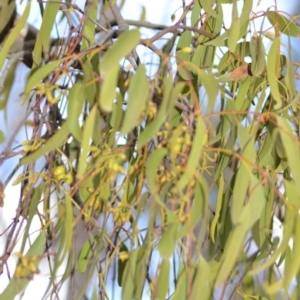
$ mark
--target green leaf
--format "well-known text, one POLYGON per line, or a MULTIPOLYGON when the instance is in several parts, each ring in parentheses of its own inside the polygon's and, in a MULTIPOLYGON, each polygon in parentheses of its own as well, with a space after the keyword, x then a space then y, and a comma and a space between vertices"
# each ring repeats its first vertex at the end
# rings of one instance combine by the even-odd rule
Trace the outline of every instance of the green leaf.
POLYGON ((175 223, 168 224, 168 226, 164 233, 162 235, 161 239, 158 244, 157 249, 160 253, 161 256, 165 259, 169 259, 173 253, 174 252, 177 238, 177 234, 178 226, 177 222, 173 222, 175 223))
POLYGON ((90 240, 86 240, 83 245, 78 255, 77 261, 77 265, 76 265, 78 273, 85 273, 87 268, 87 266, 93 254, 93 246, 90 240))
POLYGON ((210 230, 210 235, 213 243, 215 243, 215 232, 220 215, 222 207, 223 201, 224 182, 223 174, 221 174, 219 179, 218 194, 217 199, 217 203, 214 216, 213 219, 210 230))
POLYGON ((237 3, 237 1, 234 1, 233 3, 232 18, 232 23, 230 28, 228 31, 228 45, 229 51, 234 52, 235 52, 236 46, 238 41, 240 37, 241 20, 240 19, 238 16, 237 3))
POLYGON ((27 223, 24 232, 22 243, 20 250, 23 254, 28 239, 30 227, 32 226, 32 222, 33 218, 37 212, 37 208, 44 190, 46 188, 44 184, 41 184, 41 185, 34 189, 31 196, 29 208, 27 216, 27 223))
POLYGON ((286 213, 285 218, 290 221, 284 223, 283 232, 283 237, 281 242, 280 243, 268 259, 267 259, 262 263, 261 261, 256 263, 253 267, 253 269, 247 274, 251 275, 254 275, 259 273, 264 270, 271 267, 278 258, 287 248, 290 241, 292 235, 295 222, 295 218, 294 213, 289 210, 286 210, 286 213))
POLYGON ((96 124, 96 120, 98 109, 97 105, 93 105, 95 106, 91 109, 90 114, 87 119, 83 130, 82 142, 81 146, 82 148, 81 153, 79 158, 77 174, 76 173, 77 178, 81 179, 84 175, 86 171, 88 154, 90 145, 94 130, 96 130, 95 126, 96 124))
POLYGON ((246 235, 249 230, 255 223, 259 218, 266 201, 265 200, 264 193, 259 180, 254 176, 249 174, 248 176, 251 176, 251 184, 249 190, 249 198, 247 202, 241 210, 239 217, 235 226, 233 230, 230 234, 225 246, 222 264, 216 283, 216 285, 221 285, 227 277, 236 263, 241 252, 246 235))
POLYGON ((278 116, 277 116, 276 120, 277 120, 279 128, 279 133, 282 145, 285 151, 289 167, 292 173, 293 179, 297 188, 297 193, 299 197, 300 195, 300 168, 298 167, 300 164, 300 157, 298 141, 297 137, 294 134, 290 126, 285 118, 278 116))
POLYGON ((300 218, 298 212, 295 211, 296 217, 295 228, 293 245, 292 250, 292 261, 289 263, 286 262, 286 264, 284 276, 284 287, 287 291, 288 290, 292 281, 294 276, 297 276, 298 273, 300 268, 300 257, 299 253, 300 249, 300 218))
POLYGON ((249 184, 250 184, 250 180, 248 171, 245 166, 242 165, 237 172, 235 179, 233 190, 233 196, 231 208, 231 215, 232 223, 235 224, 239 221, 240 215, 245 202, 249 184))
POLYGON ((267 71, 268 79, 272 95, 276 101, 276 105, 273 107, 276 109, 280 109, 282 106, 282 101, 278 86, 278 69, 279 65, 280 43, 280 36, 279 36, 273 40, 271 47, 268 54, 267 63, 267 71))
POLYGON ((145 127, 145 128, 141 133, 138 140, 138 147, 144 146, 159 130, 162 125, 166 120, 169 114, 173 108, 175 101, 185 85, 180 82, 176 84, 175 89, 173 86, 172 78, 168 77, 163 79, 163 98, 157 115, 153 121, 145 127))
POLYGON ((43 16, 42 20, 42 24, 37 36, 35 46, 33 52, 33 68, 40 67, 43 51, 49 55, 50 41, 50 36, 56 17, 58 11, 61 3, 49 2, 46 5, 43 16))
MULTIPOLYGON (((14 278, 11 278, 8 285, 5 289, 0 295, 0 300, 15 299, 16 296, 24 290, 29 283, 30 283, 31 279, 27 278, 18 278, 12 277, 14 278)), ((38 256, 37 260, 35 263, 37 266, 38 264, 42 258, 44 253, 45 247, 46 238, 44 232, 41 232, 34 242, 33 243, 27 252, 25 256, 38 256)))
POLYGON ((38 158, 54 149, 63 145, 68 137, 69 133, 68 127, 66 121, 62 126, 53 136, 48 139, 46 143, 37 150, 22 158, 19 163, 22 165, 29 164, 38 159, 38 158))
POLYGON ((101 108, 108 112, 112 111, 113 105, 113 101, 116 95, 117 79, 119 71, 119 63, 121 59, 126 57, 138 44, 140 39, 140 35, 139 31, 135 29, 130 31, 123 32, 118 38, 114 46, 105 53, 102 60, 99 64, 99 68, 101 76, 103 80, 98 100, 101 108))
POLYGON ((24 92, 24 97, 22 103, 23 105, 27 101, 29 93, 37 84, 41 82, 62 63, 63 59, 60 59, 55 61, 47 63, 47 64, 40 68, 36 70, 31 74, 30 75, 27 81, 24 92))
POLYGON ((42 45, 44 49, 44 50, 49 51, 50 43, 50 37, 51 33, 56 17, 58 11, 60 7, 60 3, 47 2, 44 11, 43 15, 42 24, 39 33, 41 35, 42 45))
POLYGON ((138 67, 138 68, 135 74, 131 80, 128 92, 128 101, 127 108, 121 130, 121 134, 125 135, 125 134, 129 132, 142 121, 142 112, 145 110, 147 101, 149 97, 149 86, 146 75, 146 68, 142 65, 138 67))
POLYGON ((169 279, 170 267, 170 263, 168 259, 163 259, 163 260, 160 266, 160 272, 158 276, 157 285, 157 298, 160 300, 165 300, 169 287, 169 279))
POLYGON ((122 125, 125 113, 123 109, 123 96, 119 93, 117 93, 116 98, 116 103, 113 104, 112 115, 110 122, 111 126, 117 131, 119 131, 122 125))
POLYGON ((5 136, 3 131, 1 129, 0 132, 0 144, 4 143, 5 141, 5 136))
POLYGON ((73 234, 73 207, 72 205, 74 201, 68 193, 65 193, 65 197, 64 206, 65 210, 63 215, 64 217, 64 222, 62 222, 62 226, 61 239, 57 253, 60 255, 56 255, 55 259, 59 267, 63 262, 67 254, 72 250, 73 234))
POLYGON ((195 26, 198 21, 201 9, 200 4, 200 2, 199 1, 195 1, 192 7, 191 20, 191 24, 189 25, 194 26, 195 26))
POLYGON ((220 35, 210 41, 206 42, 205 44, 204 42, 204 45, 208 45, 212 46, 219 47, 227 45, 227 43, 226 39, 227 39, 229 34, 229 30, 227 31, 226 31, 220 35))
POLYGON ((153 151, 150 156, 147 162, 146 169, 145 173, 146 173, 147 182, 149 187, 149 189, 155 201, 161 206, 165 208, 166 208, 166 206, 161 200, 157 190, 156 183, 156 175, 159 167, 164 158, 167 154, 167 149, 165 148, 161 148, 153 151))
POLYGON ((191 75, 189 63, 190 62, 191 54, 189 53, 185 53, 182 49, 191 47, 192 36, 190 31, 184 31, 182 35, 179 38, 176 49, 176 56, 177 68, 180 75, 184 80, 191 80, 192 76, 191 75))
MULTIPOLYGON (((127 259, 123 260, 122 260, 119 255, 118 264, 118 282, 119 286, 122 286, 123 277, 126 266, 128 261, 127 259)), ((119 253, 120 256, 120 253, 125 252, 123 253, 127 253, 129 252, 128 249, 124 243, 121 243, 119 253)))
POLYGON ((70 133, 75 137, 78 142, 81 142, 82 136, 82 131, 80 127, 78 122, 80 114, 82 113, 83 106, 85 98, 84 95, 84 86, 82 83, 78 82, 72 86, 70 93, 69 91, 68 100, 68 116, 66 120, 68 127, 70 133))
POLYGON ((201 296, 201 300, 210 300, 211 298, 211 290, 212 284, 211 286, 210 278, 212 273, 209 265, 201 255, 198 263, 198 267, 196 271, 196 274, 193 281, 192 288, 191 299, 198 299, 200 294, 201 296))
POLYGON ((99 65, 100 72, 105 75, 105 73, 109 71, 112 67, 114 67, 119 64, 120 60, 125 57, 138 45, 140 38, 140 34, 138 30, 134 28, 134 30, 123 32, 118 38, 118 39, 112 48, 105 52, 105 53, 102 60, 99 65))
POLYGON ((216 100, 219 93, 219 86, 218 82, 212 74, 207 74, 205 71, 201 70, 198 73, 200 79, 204 86, 208 97, 207 114, 210 114, 213 110, 215 106, 216 100))
POLYGON ((236 98, 234 104, 236 111, 243 110, 244 105, 249 102, 247 98, 247 93, 249 89, 249 87, 251 83, 251 77, 248 77, 241 83, 240 84, 236 98))
POLYGON ((31 2, 28 2, 24 12, 16 25, 12 30, 4 43, 0 53, 0 70, 2 70, 4 62, 8 54, 11 47, 16 41, 21 31, 24 27, 27 21, 30 12, 31 2))
POLYGON ((129 253, 129 258, 126 264, 124 272, 122 278, 122 284, 121 286, 123 287, 122 292, 122 299, 125 300, 130 300, 134 299, 133 295, 135 288, 135 282, 134 280, 138 273, 137 272, 137 268, 136 268, 138 261, 138 256, 140 249, 141 248, 137 248, 130 252, 129 253))
POLYGON ((233 230, 230 232, 229 237, 226 242, 224 253, 222 257, 222 264, 219 272, 217 277, 215 285, 217 286, 221 285, 225 281, 235 264, 242 249, 242 248, 247 231, 248 233, 248 228, 245 223, 244 223, 236 225, 233 230))
POLYGON ((87 10, 87 20, 85 21, 83 34, 84 36, 82 41, 81 50, 83 50, 86 48, 95 44, 95 24, 96 23, 92 22, 97 20, 98 4, 98 0, 92 0, 86 4, 85 10, 87 10))
POLYGON ((241 26, 249 22, 249 18, 252 11, 253 4, 253 0, 248 0, 243 2, 243 6, 242 11, 240 17, 241 22, 241 26))
POLYGON ((212 9, 211 5, 209 0, 199 0, 200 3, 203 9, 209 14, 213 17, 216 18, 217 16, 216 12, 212 9))
POLYGON ((194 271, 194 269, 192 268, 184 268, 182 267, 179 271, 178 273, 181 274, 177 277, 179 277, 176 283, 176 289, 171 299, 174 300, 179 300, 188 299, 188 278, 193 278, 193 276, 195 274, 191 274, 192 276, 189 277, 188 271, 194 271))
POLYGON ((289 19, 285 17, 276 11, 267 11, 266 15, 269 21, 274 27, 278 27, 279 31, 289 36, 296 37, 300 37, 300 27, 295 23, 294 23, 293 19, 289 19))
POLYGON ((206 144, 207 140, 207 134, 204 122, 201 116, 200 115, 197 119, 196 126, 196 131, 195 135, 193 139, 192 145, 185 171, 181 177, 177 184, 177 188, 181 191, 188 183, 193 177, 194 176, 194 172, 198 166, 199 164, 200 159, 203 147, 206 144))
MULTIPOLYGON (((14 21, 16 10, 16 2, 14 1, 6 0, 2 0, 1 4, 0 13, 0 44, 5 40, 11 28, 10 27, 13 21, 14 21)), ((0 69, 1 71, 1 66, 0 69)))
POLYGON ((112 111, 113 106, 113 102, 115 98, 116 94, 116 89, 119 72, 119 66, 115 64, 115 65, 112 64, 111 68, 106 72, 104 80, 102 85, 101 88, 98 100, 101 108, 105 111, 108 112, 112 111))
POLYGON ((251 38, 250 47, 250 51, 252 59, 251 66, 251 71, 254 76, 259 76, 264 71, 266 63, 265 62, 265 50, 263 42, 261 36, 254 36, 251 38))

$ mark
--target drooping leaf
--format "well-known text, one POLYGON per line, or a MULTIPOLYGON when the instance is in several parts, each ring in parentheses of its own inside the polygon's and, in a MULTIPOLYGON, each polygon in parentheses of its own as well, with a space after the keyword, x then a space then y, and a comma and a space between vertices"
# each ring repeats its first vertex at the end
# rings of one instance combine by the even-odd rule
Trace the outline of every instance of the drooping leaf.
POLYGON ((235 52, 236 46, 238 41, 240 37, 241 20, 240 19, 238 16, 237 1, 234 1, 233 3, 232 16, 232 23, 230 28, 228 31, 228 47, 231 52, 235 52))
POLYGON ((128 132, 142 121, 142 113, 146 106, 147 101, 149 96, 149 85, 146 76, 146 70, 144 66, 139 66, 135 74, 131 80, 130 86, 128 92, 128 96, 127 107, 124 119, 121 130, 121 134, 125 135, 128 132))
POLYGON ((62 146, 68 137, 69 133, 70 133, 68 129, 67 123, 64 123, 60 129, 51 137, 48 139, 46 143, 35 151, 24 157, 20 159, 20 165, 25 165, 37 160, 38 158, 54 149, 56 148, 54 147, 58 147, 62 146))
POLYGON ((213 17, 216 18, 217 16, 216 12, 212 9, 211 5, 209 0, 200 0, 200 3, 203 9, 209 14, 213 17))
MULTIPOLYGON (((3 66, 3 65, 11 47, 17 39, 17 38, 21 31, 24 27, 28 18, 30 12, 31 2, 29 2, 26 7, 24 12, 19 20, 17 24, 10 33, 4 43, 0 53, 0 70, 2 70, 3 66)), ((4 13, 4 11, 0 13, 4 13)), ((10 2, 13 3, 13 2, 14 1, 10 2)))
POLYGON ((157 296, 159 300, 164 300, 166 299, 166 295, 168 291, 169 287, 169 279, 170 267, 170 263, 168 259, 163 259, 163 260, 160 266, 160 271, 159 276, 157 282, 157 296))
POLYGON ((27 100, 28 96, 30 92, 37 84, 41 82, 52 72, 60 65, 63 60, 64 59, 58 59, 58 60, 48 63, 42 67, 37 70, 36 70, 31 74, 30 75, 27 81, 24 92, 24 96, 22 104, 24 104, 27 100))
POLYGON ((107 51, 103 57, 99 64, 99 68, 103 81, 98 99, 101 108, 104 110, 109 112, 112 111, 113 103, 114 97, 115 99, 117 78, 119 70, 119 63, 122 58, 124 59, 139 43, 140 35, 139 31, 135 29, 136 30, 127 31, 123 33, 119 36, 117 41, 112 48, 107 51))
POLYGON ((279 31, 289 36, 295 37, 299 37, 300 35, 300 27, 295 23, 293 19, 289 19, 284 16, 276 11, 267 11, 266 15, 269 21, 274 27, 278 27, 279 31))
POLYGON ((75 137, 78 142, 81 142, 82 136, 82 131, 79 125, 79 117, 82 112, 84 100, 85 100, 84 95, 84 88, 83 84, 79 83, 76 83, 72 88, 69 94, 68 100, 68 117, 66 121, 68 125, 69 132, 75 137))
POLYGON ((279 57, 280 37, 278 37, 274 39, 274 40, 269 51, 267 61, 267 71, 268 79, 272 95, 276 101, 275 109, 279 109, 282 105, 282 101, 278 86, 278 81, 279 73, 278 75, 279 57))
POLYGON ((86 169, 87 165, 87 161, 89 149, 94 131, 96 130, 95 125, 96 127, 96 122, 95 122, 97 115, 97 105, 93 105, 95 106, 91 109, 89 117, 87 119, 83 130, 81 147, 82 147, 81 153, 79 159, 77 174, 76 174, 78 178, 82 178, 84 176, 86 169))

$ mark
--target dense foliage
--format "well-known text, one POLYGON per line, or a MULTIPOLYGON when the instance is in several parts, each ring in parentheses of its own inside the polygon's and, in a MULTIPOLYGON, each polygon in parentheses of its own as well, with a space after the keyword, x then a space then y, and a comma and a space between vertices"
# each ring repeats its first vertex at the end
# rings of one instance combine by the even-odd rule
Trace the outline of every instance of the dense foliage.
POLYGON ((87 290, 90 299, 120 299, 116 291, 121 290, 122 299, 198 299, 254 299, 299 299, 299 289, 292 289, 299 281, 300 251, 300 214, 299 92, 295 89, 299 65, 292 61, 290 38, 300 37, 300 29, 297 19, 278 11, 276 5, 265 12, 254 12, 253 1, 207 0, 193 0, 182 7, 180 16, 174 15, 173 26, 156 25, 142 20, 138 22, 126 21, 115 1, 88 1, 83 10, 75 3, 48 1, 40 5, 43 21, 40 30, 26 24, 31 5, 29 1, 23 15, 16 19, 14 1, 3 0, 0 10, 1 47, 0 58, 2 103, 0 109, 5 109, 11 95, 15 68, 20 59, 31 69, 22 97, 22 103, 27 111, 13 135, 23 126, 28 135, 16 146, 14 138, 1 131, 1 140, 6 146, 0 157, 1 164, 15 157, 21 157, 14 169, 1 184, 1 209, 3 214, 9 203, 5 188, 12 182, 20 191, 20 199, 16 203, 14 219, 4 232, 5 244, 1 259, 1 276, 9 277, 9 283, 0 295, 0 299, 12 299, 36 281, 42 271, 50 281, 44 292, 44 299, 57 299, 63 284, 69 284, 67 299, 82 299, 87 290), (65 19, 69 27, 67 35, 56 39, 50 38, 52 27, 65 19), (275 220, 279 222, 284 230, 279 239, 273 229, 275 220), (229 27, 224 25, 225 9, 230 9, 232 22, 229 27), (154 32, 150 38, 144 38, 140 28, 153 28, 154 32), (16 257, 15 267, 8 267, 9 261, 16 257), (287 42, 282 53, 282 36, 287 42), (16 23, 9 32, 12 20, 16 23))

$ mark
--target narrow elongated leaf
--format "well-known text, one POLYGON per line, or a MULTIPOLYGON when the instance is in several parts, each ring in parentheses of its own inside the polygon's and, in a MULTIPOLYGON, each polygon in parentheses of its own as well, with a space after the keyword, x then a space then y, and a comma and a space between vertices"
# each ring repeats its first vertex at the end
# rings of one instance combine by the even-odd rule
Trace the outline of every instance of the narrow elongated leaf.
POLYGON ((72 228, 73 230, 73 209, 72 204, 74 200, 72 199, 68 193, 65 193, 65 201, 64 205, 65 209, 64 216, 64 222, 62 222, 62 230, 61 241, 58 250, 59 255, 56 256, 55 259, 57 263, 57 266, 60 266, 63 262, 66 256, 72 249, 73 233, 72 228))
POLYGON ((220 46, 219 47, 227 45, 226 42, 227 37, 228 39, 229 31, 225 31, 225 32, 215 38, 210 41, 206 42, 205 45, 216 46, 216 47, 220 46))
POLYGON ((203 9, 209 14, 213 17, 216 18, 217 16, 216 12, 212 9, 211 5, 209 0, 200 0, 200 3, 203 9))
POLYGON ((237 1, 234 1, 233 3, 232 18, 232 23, 230 28, 228 31, 228 45, 229 51, 234 52, 235 52, 236 46, 238 41, 240 37, 241 20, 240 19, 238 16, 237 3, 237 1))
POLYGON ((158 203, 161 207, 166 207, 164 203, 161 200, 157 190, 156 183, 156 176, 158 168, 167 153, 167 149, 163 148, 159 149, 156 149, 151 155, 148 160, 146 168, 146 176, 148 185, 151 193, 153 197, 158 203))
POLYGON ((93 105, 95 106, 91 109, 90 114, 85 123, 84 129, 83 131, 82 142, 81 147, 82 145, 82 150, 79 159, 77 175, 77 178, 81 178, 83 177, 86 170, 87 164, 87 158, 89 150, 89 147, 92 139, 93 133, 95 129, 97 113, 97 105, 93 105))
POLYGON ((99 65, 100 72, 105 74, 107 72, 113 67, 116 65, 118 65, 121 59, 126 57, 138 44, 140 39, 140 34, 138 30, 134 28, 134 30, 123 32, 118 38, 118 39, 112 48, 107 51, 103 57, 103 58, 99 65))
POLYGON ((142 65, 137 68, 136 73, 131 80, 130 86, 128 92, 128 101, 127 108, 121 130, 121 134, 125 134, 129 132, 133 128, 139 124, 142 120, 142 113, 146 106, 147 101, 149 96, 149 85, 146 76, 146 68, 142 65))
POLYGON ((164 233, 163 233, 160 241, 157 248, 160 253, 161 256, 165 259, 169 259, 173 253, 175 249, 175 247, 177 235, 178 226, 176 222, 169 224, 168 227, 164 233))
POLYGON ((44 80, 46 76, 47 76, 52 72, 61 64, 62 60, 63 59, 61 59, 48 63, 34 72, 34 73, 30 75, 26 84, 24 92, 24 97, 22 103, 23 104, 26 102, 30 91, 39 83, 44 80))
POLYGON ((68 117, 66 120, 70 133, 75 137, 78 142, 81 142, 82 136, 82 131, 78 123, 80 114, 82 113, 83 105, 85 99, 84 96, 84 88, 83 84, 79 83, 76 83, 72 88, 69 94, 68 99, 68 117))
POLYGON ((60 3, 58 3, 48 2, 45 8, 41 27, 37 36, 35 46, 33 52, 33 68, 38 67, 39 67, 42 59, 42 55, 43 51, 48 54, 50 45, 50 36, 56 17, 58 11, 60 6, 60 3))
POLYGON ((160 271, 157 282, 157 296, 159 300, 164 300, 166 299, 166 295, 168 291, 169 287, 169 279, 170 267, 170 263, 168 259, 163 259, 163 260, 160 266, 160 271))
POLYGON ((261 36, 254 36, 251 38, 250 47, 250 51, 252 59, 251 68, 251 72, 254 76, 258 76, 264 71, 266 63, 265 62, 265 50, 261 36))
POLYGON ((5 140, 5 136, 3 131, 1 129, 0 132, 0 144, 2 144, 5 140))
POLYGON ((201 294, 201 299, 204 300, 210 300, 210 293, 211 289, 210 276, 212 273, 208 264, 203 257, 200 257, 197 270, 196 271, 196 275, 193 281, 192 291, 191 295, 191 299, 197 299, 201 294))
POLYGON ((68 129, 67 123, 65 122, 62 126, 53 136, 48 139, 46 143, 37 150, 24 157, 19 161, 20 165, 28 164, 36 160, 43 155, 49 152, 57 147, 59 147, 65 143, 67 138, 70 133, 68 129))
POLYGON ((2 70, 4 62, 11 47, 16 40, 21 31, 24 27, 28 18, 30 10, 31 4, 31 2, 28 2, 24 12, 16 25, 10 33, 6 40, 7 41, 5 41, 0 53, 0 70, 2 70))
POLYGON ((138 256, 140 249, 141 248, 137 248, 129 253, 129 258, 126 264, 122 279, 122 288, 123 286, 122 293, 122 299, 126 300, 130 300, 134 298, 133 295, 135 288, 135 278, 137 275, 137 268, 136 268, 138 260, 138 256))
POLYGON ((297 138, 293 133, 292 129, 284 118, 278 116, 276 120, 277 120, 280 129, 279 132, 282 145, 285 151, 289 166, 292 172, 294 183, 295 181, 295 185, 297 188, 297 193, 299 197, 300 195, 300 168, 297 167, 300 165, 300 159, 299 146, 296 142, 297 138))
POLYGON ((198 73, 199 77, 203 84, 208 97, 208 101, 207 112, 208 114, 212 112, 215 106, 216 100, 219 93, 219 86, 218 82, 212 74, 209 74, 202 70, 201 69, 198 73))
MULTIPOLYGON (((0 295, 0 300, 13 299, 26 288, 26 286, 30 283, 31 279, 29 278, 18 278, 12 277, 14 278, 11 278, 8 285, 5 289, 0 295)), ((37 256, 38 258, 36 262, 34 263, 37 265, 41 259, 44 252, 46 239, 45 234, 41 232, 27 252, 25 256, 37 256)))
POLYGON ((223 199, 224 183, 224 179, 222 173, 219 180, 219 186, 218 192, 217 203, 213 220, 211 226, 210 233, 213 243, 215 243, 215 232, 220 215, 221 209, 222 209, 223 199))
POLYGON ((197 125, 196 132, 194 137, 190 154, 188 160, 185 172, 184 173, 181 177, 177 184, 178 190, 182 190, 193 177, 194 176, 194 172, 199 164, 199 162, 203 147, 207 141, 207 133, 205 129, 204 123, 202 118, 199 116, 196 123, 197 125))
POLYGON ((280 109, 282 106, 282 101, 278 86, 278 79, 279 55, 280 54, 279 50, 280 46, 280 37, 276 37, 273 41, 270 49, 268 54, 267 63, 267 71, 268 79, 272 95, 276 101, 275 109, 280 109))
POLYGON ((289 19, 282 15, 276 11, 268 11, 266 14, 267 17, 270 23, 275 27, 275 26, 283 33, 290 36, 295 37, 299 37, 300 35, 300 27, 291 19, 289 19))
POLYGON ((186 49, 191 47, 192 36, 190 31, 184 31, 182 35, 180 37, 177 44, 176 53, 176 60, 178 68, 178 71, 181 77, 185 80, 191 80, 191 74, 189 66, 189 64, 185 64, 185 62, 190 62, 190 58, 191 54, 184 51, 182 51, 182 49, 186 49))
POLYGON ((90 46, 94 45, 95 41, 95 24, 94 22, 97 18, 98 7, 98 3, 97 0, 93 0, 93 1, 88 2, 85 8, 85 10, 87 10, 88 19, 86 20, 84 28, 84 33, 83 31, 84 37, 82 43, 81 50, 82 50, 90 46))
POLYGON ((110 69, 106 72, 103 84, 102 84, 100 92, 100 95, 98 99, 100 106, 103 110, 108 112, 112 111, 113 104, 116 94, 117 79, 119 71, 119 66, 115 64, 114 65, 112 64, 110 69))
POLYGON ((252 275, 257 274, 268 268, 274 264, 274 263, 279 257, 285 251, 288 246, 291 237, 293 232, 295 222, 295 218, 294 213, 287 210, 286 215, 287 220, 290 220, 287 222, 285 222, 283 230, 283 237, 281 242, 280 243, 269 258, 263 262, 258 262, 254 267, 249 273, 249 275, 252 275))
POLYGON ((299 214, 295 212, 296 216, 295 229, 293 246, 292 251, 292 257, 293 257, 292 261, 289 262, 291 263, 286 263, 286 267, 284 277, 284 287, 288 290, 293 279, 293 277, 297 275, 300 267, 300 257, 299 253, 300 249, 300 218, 299 214))
POLYGON ((112 111, 113 103, 114 98, 115 98, 117 82, 117 78, 119 70, 119 63, 122 58, 124 58, 139 44, 140 34, 138 30, 131 30, 123 33, 119 36, 117 41, 112 48, 107 51, 103 57, 102 61, 99 64, 99 68, 103 81, 100 92, 98 100, 101 108, 104 110, 109 112, 112 111))
POLYGON ((79 273, 85 273, 87 266, 93 253, 92 244, 88 239, 87 241, 85 241, 80 251, 77 259, 77 263, 76 268, 79 273))
POLYGON ((175 100, 176 100, 179 94, 182 90, 185 84, 181 83, 176 84, 175 88, 173 88, 172 78, 168 77, 164 78, 163 85, 163 97, 162 102, 160 106, 159 111, 155 119, 149 124, 145 128, 141 133, 138 142, 138 147, 143 147, 152 137, 153 139, 154 134, 158 132, 163 123, 167 119, 168 115, 173 108, 175 100))

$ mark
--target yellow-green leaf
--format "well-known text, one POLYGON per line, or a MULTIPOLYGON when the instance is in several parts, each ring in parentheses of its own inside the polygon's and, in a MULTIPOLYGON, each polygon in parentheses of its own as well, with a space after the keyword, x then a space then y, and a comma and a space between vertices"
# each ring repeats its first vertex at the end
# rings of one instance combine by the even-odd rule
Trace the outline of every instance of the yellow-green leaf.
POLYGON ((121 134, 125 135, 127 133, 133 128, 139 124, 142 120, 142 112, 145 110, 147 101, 149 96, 149 86, 146 75, 146 68, 142 65, 138 67, 138 68, 134 76, 132 77, 129 88, 128 93, 127 109, 126 110, 124 119, 121 130, 121 134))
POLYGON ((9 51, 11 47, 17 39, 17 38, 21 31, 24 27, 28 18, 30 10, 31 4, 31 2, 28 2, 24 12, 16 25, 12 30, 4 43, 0 53, 0 70, 2 70, 3 65, 9 51))
POLYGON ((87 119, 83 130, 82 141, 81 147, 82 147, 81 153, 79 158, 77 174, 76 174, 79 179, 83 177, 85 173, 87 165, 87 161, 89 149, 94 130, 96 130, 95 125, 96 127, 96 120, 98 108, 97 105, 93 105, 95 106, 91 109, 90 114, 87 119))
POLYGON ((37 150, 24 157, 19 161, 20 165, 28 164, 36 160, 43 155, 49 152, 57 147, 59 147, 65 143, 67 138, 68 138, 69 132, 68 127, 66 121, 62 126, 53 136, 48 139, 46 143, 37 150))
POLYGON ((267 11, 266 15, 269 21, 274 27, 278 27, 279 31, 287 35, 294 37, 300 37, 300 27, 292 20, 294 19, 289 19, 282 15, 276 11, 267 11))
POLYGON ((272 96, 276 101, 275 109, 280 109, 282 106, 282 101, 278 86, 278 79, 279 73, 278 75, 279 66, 280 44, 280 36, 279 36, 273 40, 271 47, 268 54, 267 63, 267 74, 272 96))
POLYGON ((82 131, 80 127, 78 122, 80 114, 82 113, 83 105, 85 99, 84 96, 84 87, 82 83, 78 82, 73 85, 73 86, 70 91, 68 97, 68 116, 66 120, 70 133, 75 137, 78 142, 81 142, 82 136, 82 131))

